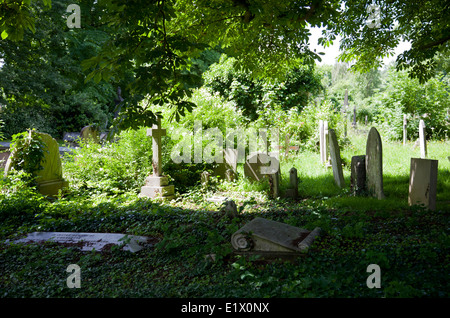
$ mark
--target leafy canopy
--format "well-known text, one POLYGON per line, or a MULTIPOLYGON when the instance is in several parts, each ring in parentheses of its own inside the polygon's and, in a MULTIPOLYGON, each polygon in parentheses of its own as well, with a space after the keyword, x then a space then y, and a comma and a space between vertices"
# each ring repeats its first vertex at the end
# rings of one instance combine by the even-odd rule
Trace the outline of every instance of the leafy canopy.
MULTIPOLYGON (((363 72, 379 66, 383 57, 390 55, 401 40, 410 41, 412 47, 397 58, 397 69, 409 69, 409 75, 423 82, 431 77, 435 66, 432 57, 439 52, 448 52, 448 41, 450 37, 449 4, 440 0, 413 1, 379 0, 374 2, 361 0, 301 0, 281 1, 243 0, 200 0, 196 1, 148 0, 105 0, 91 3, 92 8, 101 7, 97 23, 108 25, 112 36, 97 55, 83 62, 84 69, 90 72, 86 79, 97 81, 116 81, 127 72, 133 72, 134 79, 126 88, 132 97, 124 104, 123 115, 118 120, 123 126, 132 127, 149 124, 154 120, 149 105, 154 104, 167 104, 175 107, 177 119, 194 106, 184 98, 191 95, 191 88, 201 85, 201 78, 192 66, 192 61, 204 48, 220 45, 228 55, 236 58, 245 70, 252 70, 252 74, 270 76, 285 74, 285 70, 295 62, 310 63, 320 59, 320 55, 309 49, 309 26, 321 26, 325 28, 319 42, 326 48, 338 36, 342 37, 341 47, 344 51, 340 60, 356 62, 352 67, 363 72), (379 27, 368 24, 371 15, 370 7, 374 3, 379 9, 379 27), (138 103, 148 95, 149 104, 142 106, 138 103)), ((0 32, 3 39, 21 40, 24 28, 34 31, 33 15, 29 9, 31 0, 0 0, 0 32)), ((50 0, 44 0, 45 5, 50 6, 50 0)))

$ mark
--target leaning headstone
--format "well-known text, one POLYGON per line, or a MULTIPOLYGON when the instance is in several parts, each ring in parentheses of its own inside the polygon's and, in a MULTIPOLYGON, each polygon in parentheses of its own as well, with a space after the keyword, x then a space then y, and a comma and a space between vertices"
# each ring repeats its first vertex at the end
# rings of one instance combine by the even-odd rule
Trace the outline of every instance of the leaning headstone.
POLYGON ((272 198, 276 198, 280 196, 280 174, 278 170, 277 172, 268 175, 269 179, 270 189, 270 197, 272 198))
POLYGON ((265 177, 271 174, 273 174, 279 171, 279 163, 278 159, 265 153, 254 153, 249 155, 244 165, 244 175, 248 178, 253 180, 260 181, 265 177))
POLYGON ((340 188, 344 187, 344 180, 343 176, 342 163, 340 155, 340 151, 336 135, 333 129, 329 129, 329 140, 330 152, 331 162, 333 173, 334 179, 336 183, 340 188))
POLYGON ((91 125, 83 127, 80 133, 80 138, 84 141, 90 141, 95 143, 99 143, 100 137, 100 136, 99 132, 97 128, 91 125))
POLYGON ((437 180, 438 168, 438 160, 425 159, 419 158, 411 158, 408 204, 411 205, 423 205, 431 210, 435 210, 436 206, 437 180))
POLYGON ((289 172, 289 181, 290 179, 289 185, 290 185, 289 189, 286 190, 286 197, 291 197, 289 198, 297 199, 298 197, 298 180, 297 169, 296 169, 293 167, 292 167, 289 172))
POLYGON ((80 249, 82 251, 94 251, 105 252, 110 250, 112 246, 121 246, 122 250, 133 252, 137 252, 145 247, 150 247, 154 244, 150 243, 151 239, 148 237, 122 234, 102 233, 87 233, 65 232, 34 232, 27 235, 27 237, 13 241, 17 244, 21 243, 28 244, 32 243, 41 244, 48 242, 53 242, 66 247, 71 247, 80 249))
POLYGON ((306 252, 313 242, 316 237, 320 234, 320 228, 316 228, 312 231, 296 227, 283 223, 257 217, 245 225, 232 235, 231 239, 231 243, 234 249, 239 252, 253 252, 257 254, 260 252, 279 253, 299 253, 306 252))
POLYGON ((379 199, 384 199, 385 197, 383 190, 383 180, 382 157, 382 143, 381 138, 376 128, 372 127, 369 132, 366 145, 366 156, 365 160, 366 172, 366 187, 370 194, 375 197, 379 199))
MULTIPOLYGON (((29 133, 38 135, 45 146, 46 151, 44 152, 44 156, 41 162, 42 169, 35 173, 37 186, 38 191, 43 195, 52 196, 58 195, 59 191, 68 187, 68 182, 63 179, 62 174, 62 168, 58 142, 48 134, 34 131, 30 131, 29 133)), ((13 167, 12 162, 19 154, 14 150, 8 158, 5 168, 5 174, 6 176, 13 167)))
POLYGON ((351 178, 350 176, 351 184, 351 192, 352 190, 354 195, 361 195, 365 190, 366 182, 366 178, 365 155, 361 155, 357 156, 353 156, 351 160, 351 178))
POLYGON ((149 176, 145 179, 145 185, 141 189, 140 196, 146 196, 152 198, 160 197, 166 200, 170 200, 174 198, 174 186, 168 184, 168 177, 164 176, 162 170, 162 155, 161 151, 162 147, 162 136, 165 136, 166 130, 161 128, 161 119, 162 118, 158 117, 157 124, 153 125, 152 128, 147 130, 147 136, 152 136, 152 151, 153 153, 152 158, 153 174, 149 176))
POLYGON ((421 158, 427 158, 427 148, 426 141, 425 124, 423 120, 420 120, 419 125, 419 138, 420 148, 421 158))

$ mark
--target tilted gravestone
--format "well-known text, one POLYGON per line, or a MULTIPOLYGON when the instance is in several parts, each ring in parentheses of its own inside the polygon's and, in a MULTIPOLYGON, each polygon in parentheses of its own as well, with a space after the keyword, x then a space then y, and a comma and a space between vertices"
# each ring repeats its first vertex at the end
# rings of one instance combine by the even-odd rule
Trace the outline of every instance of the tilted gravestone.
POLYGON ((328 142, 329 144, 328 135, 328 121, 319 120, 319 136, 320 150, 320 154, 321 162, 324 164, 329 165, 328 160, 329 155, 328 142))
POLYGON ((231 242, 234 249, 239 252, 267 252, 278 253, 276 252, 299 253, 306 252, 314 240, 320 233, 320 228, 316 228, 312 231, 296 227, 283 223, 257 217, 245 225, 233 234, 231 238, 231 242))
POLYGON ((419 158, 411 158, 410 175, 409 187, 408 204, 411 205, 423 205, 431 210, 435 210, 436 206, 437 181, 438 167, 438 160, 425 159, 419 158))
POLYGON ((344 187, 344 180, 343 176, 342 163, 340 155, 340 151, 336 135, 333 129, 330 129, 328 135, 329 133, 329 142, 331 162, 333 173, 334 179, 336 183, 340 188, 344 187))
POLYGON ((100 134, 97 128, 91 125, 83 127, 80 133, 80 138, 84 141, 88 141, 96 143, 99 143, 100 138, 100 134))
MULTIPOLYGON (((38 191, 43 195, 54 196, 58 195, 59 190, 68 187, 68 182, 63 179, 62 174, 62 168, 59 150, 59 146, 56 140, 48 134, 34 131, 30 131, 31 134, 36 134, 40 136, 43 143, 44 143, 46 151, 44 152, 44 156, 40 164, 41 164, 43 168, 35 173, 38 191)), ((12 168, 12 160, 19 155, 16 151, 13 151, 7 161, 5 168, 5 176, 12 168)))
POLYGON ((166 135, 166 130, 161 128, 161 118, 157 118, 157 124, 153 125, 152 128, 147 130, 147 136, 152 136, 152 158, 153 174, 149 176, 145 179, 145 185, 141 189, 140 196, 146 196, 152 198, 160 197, 166 200, 170 200, 174 198, 174 186, 168 184, 168 178, 165 176, 163 176, 162 167, 162 155, 161 151, 162 143, 161 137, 166 135))
POLYGON ((382 143, 381 138, 376 128, 372 127, 369 132, 366 145, 366 156, 365 160, 366 172, 366 187, 370 194, 375 197, 379 199, 384 199, 385 197, 383 190, 383 180, 382 157, 382 143))

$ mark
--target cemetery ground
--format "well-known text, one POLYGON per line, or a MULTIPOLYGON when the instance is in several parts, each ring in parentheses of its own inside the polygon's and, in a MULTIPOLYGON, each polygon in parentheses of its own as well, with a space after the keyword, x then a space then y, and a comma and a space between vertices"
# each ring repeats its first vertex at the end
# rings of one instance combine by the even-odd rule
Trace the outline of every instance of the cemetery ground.
POLYGON ((233 183, 213 182, 207 187, 195 186, 172 202, 164 202, 138 197, 137 193, 110 195, 100 192, 84 196, 66 195, 50 202, 31 189, 18 187, 16 191, 1 195, 0 236, 2 243, 35 231, 122 233, 152 237, 155 245, 135 253, 124 251, 115 246, 106 251, 81 252, 73 247, 54 244, 0 244, 0 297, 186 297, 190 298, 215 297, 245 298, 256 297, 448 297, 450 293, 450 232, 450 162, 448 158, 449 142, 432 141, 428 143, 429 158, 439 159, 436 211, 414 206, 410 207, 407 203, 410 162, 410 157, 420 157, 419 149, 410 144, 383 142, 383 171, 385 199, 381 200, 365 196, 353 196, 349 190, 351 156, 365 153, 366 134, 357 135, 350 131, 351 144, 341 151, 344 167, 345 188, 340 189, 335 185, 331 168, 326 168, 320 163, 318 151, 293 152, 281 159, 282 191, 286 188, 290 167, 296 167, 299 181, 299 199, 267 199, 268 182, 252 183, 241 178, 233 183), (305 254, 292 261, 266 260, 256 256, 248 258, 233 255, 230 240, 232 234, 255 217, 262 217, 311 230, 320 226, 322 234, 305 254), (239 214, 234 218, 222 212, 219 204, 205 200, 217 193, 235 200, 239 214), (68 288, 66 268, 71 264, 77 264, 81 271, 81 288, 68 288), (370 274, 366 270, 370 264, 377 264, 381 271, 381 288, 368 288, 367 281, 370 274))

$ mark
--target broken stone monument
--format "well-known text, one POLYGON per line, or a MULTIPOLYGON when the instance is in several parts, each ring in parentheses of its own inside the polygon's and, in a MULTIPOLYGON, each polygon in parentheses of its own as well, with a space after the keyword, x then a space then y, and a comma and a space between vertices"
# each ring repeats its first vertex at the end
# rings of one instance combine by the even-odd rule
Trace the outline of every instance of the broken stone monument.
POLYGON ((283 223, 257 217, 245 225, 231 236, 231 243, 236 252, 242 254, 258 254, 265 255, 280 256, 288 254, 292 254, 296 255, 307 252, 314 240, 320 234, 321 228, 315 228, 313 232, 283 223))
POLYGON ((133 252, 137 252, 145 247, 154 246, 150 243, 151 239, 148 237, 122 234, 102 233, 87 233, 65 232, 34 232, 29 234, 24 238, 16 240, 13 243, 20 244, 18 243, 29 244, 33 243, 42 244, 46 242, 54 242, 66 247, 72 247, 80 249, 82 251, 90 251, 94 250, 102 252, 109 251, 112 246, 121 246, 122 250, 133 252))
POLYGON ((174 198, 174 186, 168 184, 168 177, 164 176, 162 172, 162 152, 161 154, 162 142, 161 137, 166 135, 166 130, 161 128, 161 119, 162 118, 158 117, 157 124, 152 126, 152 128, 147 130, 147 136, 152 136, 152 150, 153 154, 152 158, 153 174, 149 176, 145 179, 145 185, 141 189, 140 196, 146 196, 152 198, 160 197, 166 200, 170 200, 174 198))
MULTIPOLYGON (((43 168, 35 173, 37 186, 37 189, 41 194, 49 196, 57 196, 60 190, 68 187, 69 183, 62 178, 62 167, 61 162, 58 142, 48 134, 34 131, 29 131, 30 134, 36 134, 40 136, 43 143, 44 143, 46 150, 43 158, 40 164, 43 168)), ((17 152, 14 150, 8 158, 4 171, 5 177, 12 168, 12 160, 18 156, 17 152)))
POLYGON ((357 156, 353 156, 351 160, 351 175, 350 179, 351 185, 351 190, 353 193, 353 195, 361 195, 365 191, 366 185, 366 178, 365 155, 361 155, 357 156))
POLYGON ((436 206, 437 181, 438 167, 438 160, 425 159, 419 158, 411 158, 409 187, 408 204, 411 205, 423 205, 431 210, 435 210, 436 206))
POLYGON ((329 133, 329 142, 331 162, 333 173, 334 179, 336 183, 340 188, 344 187, 344 179, 343 174, 342 163, 340 155, 340 151, 336 135, 333 129, 330 129, 328 135, 329 133))
POLYGON ((382 157, 382 143, 381 138, 376 128, 372 127, 369 132, 366 145, 366 155, 365 159, 366 175, 366 187, 370 194, 375 197, 379 199, 384 199, 385 197, 383 190, 383 180, 382 157))

